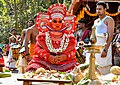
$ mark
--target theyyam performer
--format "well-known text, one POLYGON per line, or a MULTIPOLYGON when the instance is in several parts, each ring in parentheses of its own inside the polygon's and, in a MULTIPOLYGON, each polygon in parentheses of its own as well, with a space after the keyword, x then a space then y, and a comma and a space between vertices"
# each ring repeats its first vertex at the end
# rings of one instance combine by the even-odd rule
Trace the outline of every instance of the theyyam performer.
POLYGON ((39 34, 36 39, 38 39, 37 40, 34 51, 35 53, 32 60, 30 61, 28 66, 26 70, 27 71, 34 71, 39 68, 41 67, 47 70, 54 70, 68 72, 72 70, 73 70, 76 65, 76 48, 75 50, 76 44, 76 39, 73 34, 76 29, 76 17, 73 15, 69 15, 68 16, 66 7, 62 4, 52 4, 54 5, 50 6, 47 13, 38 13, 36 20, 37 23, 36 26, 38 28, 39 32, 39 34))

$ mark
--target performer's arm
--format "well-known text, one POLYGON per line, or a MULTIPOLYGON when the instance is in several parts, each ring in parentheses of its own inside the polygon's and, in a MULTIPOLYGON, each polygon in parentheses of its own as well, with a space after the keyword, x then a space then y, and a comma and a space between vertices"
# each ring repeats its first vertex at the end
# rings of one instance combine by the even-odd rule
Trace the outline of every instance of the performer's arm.
POLYGON ((34 50, 35 54, 39 56, 40 58, 41 59, 51 63, 52 64, 58 63, 57 62, 54 55, 51 54, 41 47, 39 43, 37 42, 35 46, 35 49, 34 50))
POLYGON ((37 54, 40 58, 46 60, 44 61, 48 61, 48 58, 50 54, 44 49, 41 47, 40 46, 38 42, 37 42, 35 46, 34 52, 36 56, 37 54))

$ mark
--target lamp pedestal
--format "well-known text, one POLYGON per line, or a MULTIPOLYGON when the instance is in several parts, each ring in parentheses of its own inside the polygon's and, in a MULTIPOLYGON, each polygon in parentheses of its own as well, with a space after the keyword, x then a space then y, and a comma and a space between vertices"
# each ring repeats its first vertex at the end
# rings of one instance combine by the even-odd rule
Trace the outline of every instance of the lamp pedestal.
POLYGON ((104 47, 102 46, 90 45, 86 45, 84 46, 86 49, 88 54, 89 53, 90 53, 89 66, 89 68, 87 78, 91 80, 91 82, 87 85, 102 85, 102 84, 98 79, 95 73, 95 53, 100 53, 102 48, 104 47))

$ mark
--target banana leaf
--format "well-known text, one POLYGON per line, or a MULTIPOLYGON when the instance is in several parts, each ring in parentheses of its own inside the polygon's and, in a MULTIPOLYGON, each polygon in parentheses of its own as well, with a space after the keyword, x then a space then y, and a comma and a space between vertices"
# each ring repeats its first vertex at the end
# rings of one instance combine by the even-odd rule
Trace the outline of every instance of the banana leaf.
POLYGON ((11 76, 11 74, 8 74, 0 73, 0 78, 12 77, 11 76))

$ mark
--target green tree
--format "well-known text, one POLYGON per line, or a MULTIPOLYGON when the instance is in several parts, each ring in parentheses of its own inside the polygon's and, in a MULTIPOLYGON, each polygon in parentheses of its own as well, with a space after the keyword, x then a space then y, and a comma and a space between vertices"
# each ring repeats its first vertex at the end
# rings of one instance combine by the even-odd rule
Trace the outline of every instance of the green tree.
POLYGON ((47 12, 47 10, 51 4, 59 3, 63 4, 61 3, 65 3, 66 6, 69 7, 70 3, 71 0, 0 0, 0 42, 4 43, 8 43, 8 41, 9 33, 12 28, 16 28, 19 34, 21 34, 21 31, 26 28, 27 28, 27 23, 29 19, 33 19, 34 15, 38 13, 39 12, 47 12))

